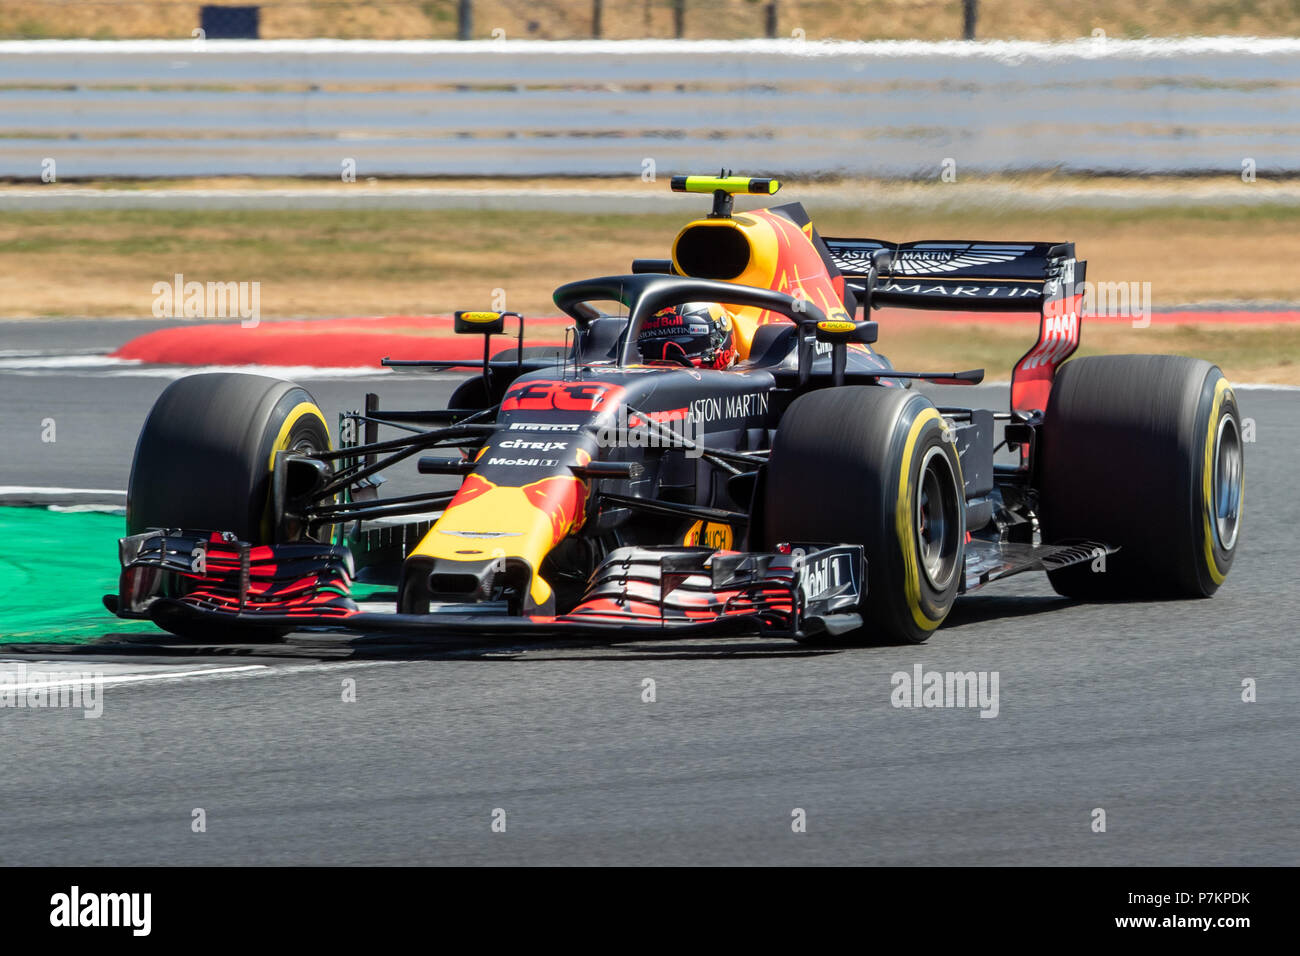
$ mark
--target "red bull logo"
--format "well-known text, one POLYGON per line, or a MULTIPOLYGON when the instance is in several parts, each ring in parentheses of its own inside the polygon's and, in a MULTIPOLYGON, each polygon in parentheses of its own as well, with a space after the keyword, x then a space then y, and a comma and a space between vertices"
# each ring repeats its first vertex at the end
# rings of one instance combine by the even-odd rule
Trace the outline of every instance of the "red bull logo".
POLYGON ((447 507, 447 510, 469 502, 497 486, 474 473, 466 477, 459 490, 447 507))
POLYGON ((586 485, 576 477, 555 476, 524 486, 523 491, 529 503, 547 515, 551 522, 552 534, 551 548, 570 533, 580 527, 585 517, 586 485))

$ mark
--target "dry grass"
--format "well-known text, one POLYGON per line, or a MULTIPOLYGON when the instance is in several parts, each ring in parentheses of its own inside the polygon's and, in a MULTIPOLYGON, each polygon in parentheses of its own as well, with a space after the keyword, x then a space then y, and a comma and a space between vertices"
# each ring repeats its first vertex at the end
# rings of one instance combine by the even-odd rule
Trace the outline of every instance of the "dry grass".
MULTIPOLYGON (((194 280, 261 281, 263 313, 268 317, 427 313, 488 304, 496 288, 505 289, 511 307, 534 313, 551 313, 550 294, 557 284, 584 276, 624 272, 634 257, 664 255, 683 220, 679 213, 629 216, 455 210, 251 211, 94 210, 0 213, 0 313, 11 317, 75 315, 139 317, 150 315, 152 284, 179 272, 194 280)), ((875 206, 868 214, 836 207, 814 217, 823 234, 870 236, 899 240, 946 238, 1075 240, 1093 281, 1151 282, 1155 307, 1218 301, 1297 301, 1295 262, 1300 260, 1300 208, 1293 206, 1165 209, 937 210, 920 207, 875 206)))
POLYGON ((557 284, 585 275, 624 272, 632 258, 663 246, 675 232, 672 219, 656 216, 630 223, 614 216, 574 217, 539 213, 411 212, 370 210, 353 212, 271 211, 113 211, 4 214, 0 220, 0 308, 9 316, 71 315, 148 317, 154 283, 182 272, 189 280, 260 281, 262 311, 266 317, 430 313, 490 304, 495 289, 505 289, 510 308, 554 314, 549 294, 557 284))
MULTIPOLYGON (((682 222, 681 215, 562 215, 546 212, 402 211, 282 211, 166 211, 160 208, 92 211, 10 212, 0 215, 0 313, 10 316, 149 316, 152 284, 180 272, 195 280, 259 281, 265 316, 312 316, 442 312, 489 302, 494 289, 505 289, 511 307, 534 313, 552 311, 550 295, 555 286, 578 277, 624 272, 635 256, 664 255, 682 222)), ((966 209, 951 213, 920 207, 875 207, 868 213, 833 207, 815 219, 823 233, 898 239, 1075 239, 1092 281, 1150 282, 1156 307, 1201 302, 1295 302, 1295 264, 1300 255, 1300 207, 1254 207, 1162 209, 966 209)))
MULTIPOLYGON (((555 315, 550 296, 557 284, 586 276, 626 272, 633 257, 664 255, 682 220, 680 215, 565 215, 539 212, 505 213, 449 210, 235 211, 98 210, 0 213, 0 313, 7 317, 150 316, 153 284, 180 272, 193 281, 260 281, 263 317, 446 313, 456 308, 491 306, 495 290, 504 289, 508 307, 535 315, 555 315)), ((1070 207, 1052 211, 972 210, 942 213, 926 208, 882 206, 867 215, 836 208, 816 220, 824 234, 891 238, 1074 239, 1094 281, 1150 281, 1156 308, 1201 302, 1297 301, 1294 263, 1300 258, 1300 209, 1293 206, 1211 209, 1109 210, 1070 207)), ((1204 327, 1162 327, 1158 321, 1148 329, 1085 323, 1084 350, 1177 352, 1215 359, 1237 380, 1300 383, 1300 326, 1247 326, 1229 331, 1204 327)), ((1032 318, 1023 326, 933 327, 921 317, 882 314, 881 348, 901 366, 988 367, 990 377, 1002 377, 1033 338, 1032 318)))
MULTIPOLYGON (((1227 34, 1279 36, 1300 33, 1300 5, 1292 0, 1100 0, 1083 5, 1072 0, 980 0, 978 34, 987 38, 1064 39, 1090 35, 1095 28, 1115 37, 1227 34)), ((262 0, 261 35, 270 38, 330 36, 348 38, 448 38, 456 36, 456 0, 318 0, 262 0)), ((0 0, 0 36, 121 38, 142 37, 188 37, 199 21, 197 0, 0 0)), ((797 28, 813 39, 953 38, 961 35, 961 0, 779 0, 778 36, 788 36, 797 28)), ((497 28, 511 38, 565 39, 591 36, 591 0, 474 0, 474 36, 487 37, 497 28)), ((685 35, 694 38, 763 36, 766 0, 686 0, 685 35)), ((610 38, 668 37, 674 35, 671 0, 604 0, 603 35, 610 38)))

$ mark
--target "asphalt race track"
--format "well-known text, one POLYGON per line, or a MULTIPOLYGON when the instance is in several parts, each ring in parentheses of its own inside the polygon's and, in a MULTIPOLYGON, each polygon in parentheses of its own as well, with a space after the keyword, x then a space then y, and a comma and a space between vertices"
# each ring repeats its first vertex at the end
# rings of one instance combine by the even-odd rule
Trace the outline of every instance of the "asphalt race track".
MULTIPOLYGON (((0 781, 0 864, 494 863, 1160 864, 1294 864, 1300 861, 1300 686, 1297 682, 1300 434, 1297 391, 1243 389, 1242 413, 1256 422, 1256 442, 1247 446, 1247 506, 1242 545, 1228 582, 1212 601, 1086 606, 1055 597, 1042 576, 1020 575, 965 599, 927 646, 816 652, 785 642, 728 641, 583 647, 366 651, 342 641, 308 639, 223 656, 205 652, 57 655, 51 668, 102 671, 109 679, 100 720, 69 710, 0 709, 7 772, 0 781), (998 716, 983 720, 978 710, 894 708, 891 674, 924 670, 997 672, 998 716), (1242 702, 1242 681, 1256 681, 1258 701, 1242 702), (1093 832, 1094 809, 1105 809, 1106 832, 1093 832), (806 833, 792 832, 795 808, 806 814, 806 833), (655 702, 641 699, 646 678, 655 681, 655 702), (355 681, 355 703, 341 699, 348 680, 355 681), (504 811, 505 832, 493 832, 496 810, 504 811), (206 833, 190 825, 202 807, 206 833)), ((0 358, 0 486, 124 489, 137 428, 167 378, 119 368, 50 369, 0 358), (57 420, 57 442, 40 441, 42 419, 57 420)), ((376 389, 393 404, 438 402, 450 391, 446 379, 388 375, 306 382, 330 415, 376 389)), ((0 348, 32 357, 49 345, 32 323, 0 323, 0 348)), ((90 323, 60 330, 88 352, 114 345, 115 326, 90 323)), ((1006 391, 994 385, 943 398, 1002 406, 1006 391)), ((0 659, 37 663, 8 646, 0 659)), ((23 543, 0 540, 0 555, 23 543)))

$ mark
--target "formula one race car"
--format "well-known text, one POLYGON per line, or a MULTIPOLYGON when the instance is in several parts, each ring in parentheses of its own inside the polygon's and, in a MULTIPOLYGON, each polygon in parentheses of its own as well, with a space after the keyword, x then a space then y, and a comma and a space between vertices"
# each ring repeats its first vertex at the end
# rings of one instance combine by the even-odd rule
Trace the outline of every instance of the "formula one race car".
POLYGON ((637 260, 630 274, 576 281, 556 290, 554 302, 573 322, 564 348, 523 348, 523 317, 497 312, 457 312, 455 331, 485 337, 481 361, 385 360, 391 366, 477 369, 441 409, 397 411, 368 394, 364 409, 341 414, 335 446, 324 414, 305 389, 280 380, 245 374, 197 374, 177 380, 161 395, 142 429, 131 472, 119 594, 104 598, 110 610, 187 635, 249 639, 309 628, 514 639, 551 635, 614 639, 757 633, 807 640, 925 641, 945 619, 957 596, 1019 571, 1044 570, 1058 593, 1077 598, 1209 597, 1225 579, 1239 543, 1244 451, 1236 398, 1217 366, 1185 357, 1132 355, 1065 360, 1077 349, 1083 269, 1070 243, 822 239, 798 203, 736 214, 734 193, 776 193, 776 180, 723 177, 674 177, 674 190, 713 194, 713 212, 681 229, 669 259, 637 260), (880 306, 1030 312, 1039 315, 1039 339, 1014 366, 1009 411, 937 406, 912 383, 975 384, 984 372, 899 371, 873 349, 880 306), (379 497, 378 473, 416 455, 420 474, 460 479, 455 487, 379 497), (493 356, 488 342, 518 321, 518 346, 493 356))

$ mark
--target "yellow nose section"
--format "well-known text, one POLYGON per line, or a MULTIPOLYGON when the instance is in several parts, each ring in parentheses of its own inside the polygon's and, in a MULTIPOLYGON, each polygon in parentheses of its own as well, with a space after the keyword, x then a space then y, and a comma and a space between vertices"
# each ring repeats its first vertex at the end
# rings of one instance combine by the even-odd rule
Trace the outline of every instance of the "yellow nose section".
POLYGON ((571 532, 582 524, 587 487, 578 477, 552 476, 518 487, 496 485, 476 475, 470 475, 443 514, 410 555, 449 561, 481 562, 493 558, 518 558, 526 561, 534 571, 529 593, 536 604, 544 605, 551 595, 551 587, 537 572, 548 553, 571 532))

